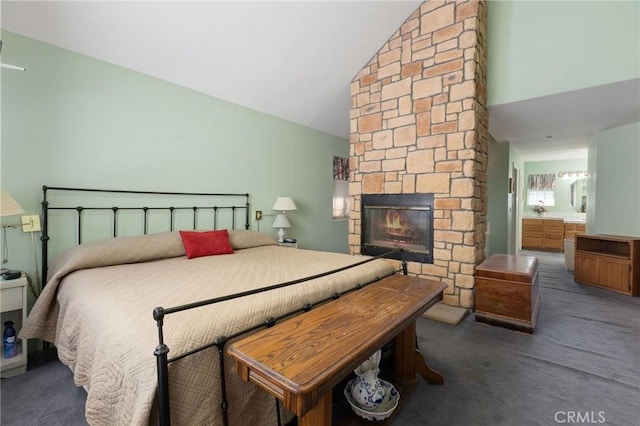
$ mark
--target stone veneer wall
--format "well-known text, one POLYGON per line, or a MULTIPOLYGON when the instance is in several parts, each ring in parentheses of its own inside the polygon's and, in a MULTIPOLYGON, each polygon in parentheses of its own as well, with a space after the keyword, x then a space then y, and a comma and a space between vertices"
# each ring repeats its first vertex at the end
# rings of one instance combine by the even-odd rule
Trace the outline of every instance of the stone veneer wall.
POLYGON ((409 274, 447 282, 444 299, 447 304, 473 308, 474 267, 484 259, 488 138, 486 106, 486 0, 475 1, 429 0, 421 5, 357 75, 351 84, 350 191, 353 209, 349 223, 349 244, 351 253, 360 253, 361 223, 361 194, 399 193, 434 193, 434 264, 409 263, 409 274))

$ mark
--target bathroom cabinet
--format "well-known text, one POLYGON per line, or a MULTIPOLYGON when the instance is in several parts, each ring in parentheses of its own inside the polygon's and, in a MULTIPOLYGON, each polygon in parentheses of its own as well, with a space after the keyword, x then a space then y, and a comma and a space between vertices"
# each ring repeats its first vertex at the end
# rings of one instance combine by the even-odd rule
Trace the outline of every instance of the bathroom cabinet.
POLYGON ((564 239, 574 239, 576 235, 580 234, 584 234, 586 231, 586 227, 585 223, 575 222, 564 222, 564 239))
POLYGON ((564 219, 524 218, 522 224, 522 249, 554 251, 563 252, 564 228, 564 219))

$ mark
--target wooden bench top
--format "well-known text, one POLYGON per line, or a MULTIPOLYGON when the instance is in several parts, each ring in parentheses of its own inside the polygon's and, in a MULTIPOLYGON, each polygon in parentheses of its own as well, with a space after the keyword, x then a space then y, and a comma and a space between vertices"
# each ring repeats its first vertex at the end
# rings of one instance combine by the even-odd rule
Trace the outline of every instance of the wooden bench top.
POLYGON ((253 382, 282 400, 286 406, 299 416, 303 415, 317 404, 320 396, 329 391, 373 353, 414 322, 425 311, 440 300, 446 285, 440 282, 397 274, 386 278, 264 330, 231 344, 227 352, 236 359, 236 367, 242 379, 253 382))
POLYGON ((516 282, 531 283, 537 273, 538 261, 537 257, 531 256, 510 255, 502 254, 494 254, 476 267, 475 274, 476 277, 481 277, 498 279, 516 282))

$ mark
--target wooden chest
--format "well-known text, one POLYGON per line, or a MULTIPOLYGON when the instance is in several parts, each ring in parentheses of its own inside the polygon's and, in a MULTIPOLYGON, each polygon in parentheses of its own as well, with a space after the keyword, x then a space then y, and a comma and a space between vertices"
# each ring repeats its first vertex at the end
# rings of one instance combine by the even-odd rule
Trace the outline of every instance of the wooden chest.
POLYGON ((522 256, 498 254, 494 254, 476 267, 475 276, 475 315, 476 321, 497 325, 529 333, 534 333, 539 306, 539 298, 537 276, 538 258, 531 256, 522 256))

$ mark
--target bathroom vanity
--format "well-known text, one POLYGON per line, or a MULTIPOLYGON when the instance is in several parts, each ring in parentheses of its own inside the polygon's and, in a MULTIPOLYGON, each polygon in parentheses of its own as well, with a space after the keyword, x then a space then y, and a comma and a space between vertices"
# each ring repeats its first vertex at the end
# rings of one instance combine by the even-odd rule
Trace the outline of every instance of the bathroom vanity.
POLYGON ((573 239, 576 235, 583 234, 586 228, 584 222, 572 221, 556 218, 534 218, 531 217, 522 219, 522 249, 529 250, 538 250, 558 252, 563 252, 564 246, 564 239, 573 239))
POLYGON ((551 218, 524 218, 522 225, 522 248, 530 250, 542 250, 558 252, 563 252, 564 228, 564 220, 551 218))

